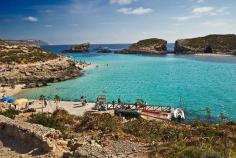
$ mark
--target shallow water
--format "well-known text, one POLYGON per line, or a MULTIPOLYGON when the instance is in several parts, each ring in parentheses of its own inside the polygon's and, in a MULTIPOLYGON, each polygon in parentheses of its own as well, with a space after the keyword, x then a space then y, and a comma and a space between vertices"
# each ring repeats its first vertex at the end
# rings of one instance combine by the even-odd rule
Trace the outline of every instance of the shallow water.
MULTIPOLYGON (((119 97, 126 102, 133 103, 138 98, 143 98, 148 104, 163 105, 171 105, 177 108, 180 104, 180 100, 189 114, 200 115, 204 113, 202 110, 209 106, 215 118, 222 112, 234 120, 236 120, 236 57, 217 57, 195 56, 188 55, 182 56, 171 55, 163 56, 122 55, 118 54, 98 54, 94 52, 88 54, 67 54, 77 60, 81 60, 95 64, 100 66, 97 68, 92 68, 85 71, 83 76, 73 80, 52 84, 48 87, 38 88, 22 93, 17 97, 26 97, 36 99, 42 94, 52 98, 57 94, 66 100, 71 100, 78 99, 82 95, 86 96, 90 101, 94 101, 98 95, 106 95, 110 101, 119 97)), ((62 46, 50 46, 45 49, 57 52, 61 52, 62 46)), ((122 48, 128 45, 120 45, 122 48)))

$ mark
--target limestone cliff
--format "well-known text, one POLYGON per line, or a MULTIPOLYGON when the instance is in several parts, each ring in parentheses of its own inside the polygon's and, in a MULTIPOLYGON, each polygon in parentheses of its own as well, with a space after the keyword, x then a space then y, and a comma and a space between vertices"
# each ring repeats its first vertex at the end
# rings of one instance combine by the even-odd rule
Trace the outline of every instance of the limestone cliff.
POLYGON ((148 39, 142 40, 129 46, 129 48, 127 49, 122 50, 115 53, 128 54, 155 54, 159 55, 166 54, 167 48, 167 41, 160 39, 154 38, 150 38, 152 39, 148 39))
POLYGON ((59 56, 55 54, 47 52, 39 48, 30 46, 14 44, 4 41, 0 41, 0 84, 31 84, 31 87, 40 86, 46 85, 49 82, 56 82, 69 79, 76 77, 80 75, 80 69, 76 66, 76 62, 75 62, 70 59, 66 57, 59 56))
POLYGON ((203 37, 194 38, 190 39, 185 39, 177 40, 175 44, 175 50, 176 54, 189 54, 204 53, 208 53, 223 54, 236 55, 236 35, 230 34, 226 35, 210 35, 203 37))

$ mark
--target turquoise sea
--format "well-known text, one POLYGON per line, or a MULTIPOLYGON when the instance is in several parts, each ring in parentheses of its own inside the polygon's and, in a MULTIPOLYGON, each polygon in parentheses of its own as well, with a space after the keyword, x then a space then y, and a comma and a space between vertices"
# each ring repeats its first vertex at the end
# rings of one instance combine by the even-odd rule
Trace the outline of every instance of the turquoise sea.
MULTIPOLYGON (((53 98, 56 94, 60 96, 65 100, 73 100, 78 99, 83 95, 87 97, 89 101, 94 101, 98 95, 106 95, 109 101, 116 100, 119 96, 123 102, 134 103, 136 99, 141 98, 145 100, 148 104, 161 105, 169 105, 176 107, 183 106, 189 117, 200 117, 204 115, 204 110, 207 106, 211 109, 212 115, 216 118, 222 112, 228 116, 233 120, 236 120, 236 57, 202 56, 184 55, 176 55, 170 54, 166 56, 120 55, 122 54, 97 54, 94 50, 87 54, 66 54, 76 60, 82 60, 99 66, 98 68, 94 67, 85 71, 83 76, 72 80, 51 84, 47 87, 39 88, 26 91, 17 97, 26 97, 36 99, 42 94, 46 95, 49 98, 53 98)), ((44 49, 57 53, 70 46, 45 46, 44 49)), ((127 47, 129 45, 105 45, 113 49, 118 49, 127 47)), ((173 45, 169 44, 169 50, 173 49, 173 45)), ((93 45, 92 49, 98 47, 98 45, 93 45)))

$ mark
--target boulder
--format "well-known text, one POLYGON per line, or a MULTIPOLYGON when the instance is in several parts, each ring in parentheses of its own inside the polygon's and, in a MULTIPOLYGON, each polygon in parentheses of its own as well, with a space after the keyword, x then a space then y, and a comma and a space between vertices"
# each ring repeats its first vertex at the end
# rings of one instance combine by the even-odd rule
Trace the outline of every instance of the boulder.
POLYGON ((150 38, 152 39, 148 39, 142 40, 129 46, 129 48, 128 49, 124 49, 120 51, 116 51, 115 53, 128 54, 151 54, 162 55, 167 53, 167 41, 160 39, 154 38, 150 38))
POLYGON ((236 55, 236 35, 230 34, 226 35, 210 35, 203 37, 193 38, 189 39, 185 39, 177 40, 175 43, 175 53, 178 54, 190 54, 205 53, 224 54, 232 55, 236 55))

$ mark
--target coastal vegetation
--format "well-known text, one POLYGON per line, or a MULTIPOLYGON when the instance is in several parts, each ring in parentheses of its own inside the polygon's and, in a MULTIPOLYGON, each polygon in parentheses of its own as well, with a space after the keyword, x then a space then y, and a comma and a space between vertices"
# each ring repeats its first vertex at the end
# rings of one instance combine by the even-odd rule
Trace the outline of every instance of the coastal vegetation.
POLYGON ((35 47, 28 50, 29 52, 26 53, 19 49, 13 49, 5 52, 1 52, 0 55, 0 63, 9 64, 24 64, 38 62, 43 62, 54 59, 58 57, 56 54, 50 53, 45 52, 40 49, 35 47))
POLYGON ((54 59, 58 57, 57 55, 52 53, 46 52, 41 49, 37 47, 33 47, 28 45, 21 45, 17 43, 4 41, 0 41, 0 63, 7 64, 24 64, 38 62, 40 61, 45 62, 45 61, 54 59))
POLYGON ((167 48, 167 41, 160 39, 154 38, 150 38, 152 39, 148 39, 142 40, 136 43, 132 44, 127 48, 129 49, 125 49, 118 51, 116 51, 116 53, 127 54, 158 54, 156 55, 166 54, 167 48))
POLYGON ((86 113, 82 118, 77 118, 70 115, 64 110, 57 110, 52 114, 38 114, 32 115, 29 121, 33 123, 42 124, 42 125, 60 130, 67 136, 71 136, 75 137, 79 133, 84 133, 93 137, 98 142, 102 142, 103 139, 119 140, 124 137, 130 140, 148 143, 151 148, 150 157, 177 158, 197 158, 201 157, 208 158, 206 157, 222 158, 227 157, 231 158, 236 156, 236 125, 224 123, 218 124, 196 121, 189 124, 177 123, 178 122, 155 121, 148 121, 141 118, 123 121, 123 119, 106 113, 101 114, 97 113, 86 113))
POLYGON ((20 113, 18 110, 10 109, 6 109, 8 110, 2 111, 1 110, 0 115, 2 115, 12 119, 14 119, 16 116, 17 115, 20 113))

